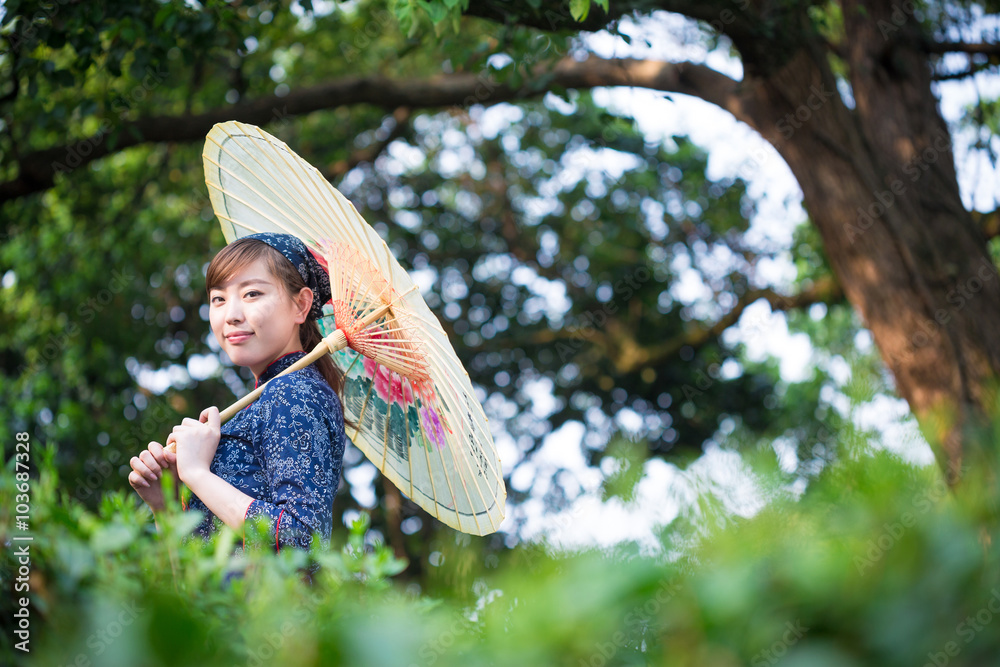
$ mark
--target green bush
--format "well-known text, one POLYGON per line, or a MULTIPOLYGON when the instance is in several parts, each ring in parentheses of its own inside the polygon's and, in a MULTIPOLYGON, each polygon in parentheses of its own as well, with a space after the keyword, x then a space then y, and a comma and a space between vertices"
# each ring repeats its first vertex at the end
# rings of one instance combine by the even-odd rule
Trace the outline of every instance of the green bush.
MULTIPOLYGON (((231 553, 238 537, 226 528, 210 543, 185 538, 195 517, 176 511, 157 529, 130 490, 105 494, 97 514, 87 511, 60 486, 51 451, 33 451, 40 473, 31 479, 30 655, 14 649, 17 595, 3 597, 3 661, 39 665, 487 665, 775 665, 988 665, 1000 649, 1000 560, 993 545, 995 495, 971 478, 958 496, 947 489, 936 469, 913 467, 884 452, 848 457, 826 469, 800 500, 779 498, 751 519, 726 517, 706 533, 678 523, 664 530, 664 557, 646 557, 629 547, 557 555, 530 544, 503 553, 498 567, 476 566, 475 545, 457 546, 440 568, 469 568, 461 583, 432 597, 391 579, 403 566, 383 544, 366 544, 364 516, 327 552, 249 548, 242 556, 231 553), (320 568, 310 585, 304 575, 312 561, 320 568)), ((16 482, 11 462, 0 480, 0 513, 5 555, 0 579, 11 592, 18 570, 13 512, 16 482)))

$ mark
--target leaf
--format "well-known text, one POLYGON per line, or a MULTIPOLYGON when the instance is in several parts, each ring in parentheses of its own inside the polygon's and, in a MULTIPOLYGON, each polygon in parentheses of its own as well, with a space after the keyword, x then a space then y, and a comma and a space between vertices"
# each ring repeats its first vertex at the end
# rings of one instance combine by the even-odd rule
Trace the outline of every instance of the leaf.
POLYGON ((94 570, 94 562, 93 553, 82 541, 64 535, 63 538, 57 541, 54 548, 56 558, 59 564, 59 571, 61 575, 66 577, 74 583, 89 575, 94 570))
POLYGON ((154 28, 159 29, 163 27, 166 19, 173 14, 175 10, 173 6, 169 4, 164 4, 157 12, 154 19, 154 28))
POLYGON ((93 552, 102 553, 120 551, 132 543, 136 534, 134 529, 116 522, 109 525, 99 527, 91 536, 90 545, 93 552))
POLYGON ((570 12, 572 17, 578 22, 584 21, 588 17, 591 1, 592 0, 570 0, 570 12))
POLYGON ((425 0, 421 0, 421 5, 427 13, 431 20, 436 25, 448 17, 448 8, 438 2, 428 2, 425 0))

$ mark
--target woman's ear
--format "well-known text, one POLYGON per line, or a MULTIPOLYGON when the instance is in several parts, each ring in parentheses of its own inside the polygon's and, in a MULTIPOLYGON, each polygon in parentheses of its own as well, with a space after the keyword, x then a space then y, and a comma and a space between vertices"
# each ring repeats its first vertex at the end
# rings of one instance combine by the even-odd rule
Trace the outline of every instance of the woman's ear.
POLYGON ((313 291, 308 287, 303 287, 300 291, 295 301, 297 306, 297 310, 295 320, 296 324, 301 324, 305 322, 310 312, 314 296, 313 291))

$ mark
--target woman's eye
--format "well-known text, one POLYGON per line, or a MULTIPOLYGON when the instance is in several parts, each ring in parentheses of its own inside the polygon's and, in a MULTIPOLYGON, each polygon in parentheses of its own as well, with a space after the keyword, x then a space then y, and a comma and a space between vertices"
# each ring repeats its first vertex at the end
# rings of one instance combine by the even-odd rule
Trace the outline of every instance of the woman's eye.
POLYGON ((218 296, 216 296, 211 298, 211 303, 215 303, 217 299, 218 300, 222 300, 222 297, 218 296))
POLYGON ((252 290, 248 292, 244 295, 247 296, 259 295, 262 293, 256 290, 252 290))

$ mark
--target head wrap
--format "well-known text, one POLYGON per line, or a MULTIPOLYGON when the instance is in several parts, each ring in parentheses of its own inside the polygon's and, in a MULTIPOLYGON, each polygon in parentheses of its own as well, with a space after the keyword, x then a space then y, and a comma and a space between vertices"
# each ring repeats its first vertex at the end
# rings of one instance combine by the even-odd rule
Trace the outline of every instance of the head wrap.
POLYGON ((291 234, 268 232, 251 234, 243 238, 255 239, 264 242, 277 250, 288 259, 298 272, 307 286, 312 290, 314 297, 309 315, 310 319, 320 319, 322 315, 322 306, 332 298, 332 294, 329 276, 317 259, 301 240, 291 234))

